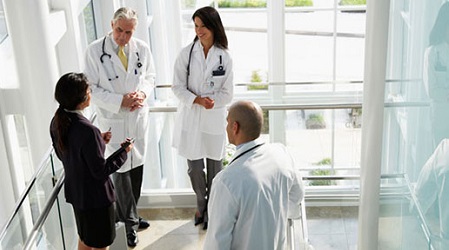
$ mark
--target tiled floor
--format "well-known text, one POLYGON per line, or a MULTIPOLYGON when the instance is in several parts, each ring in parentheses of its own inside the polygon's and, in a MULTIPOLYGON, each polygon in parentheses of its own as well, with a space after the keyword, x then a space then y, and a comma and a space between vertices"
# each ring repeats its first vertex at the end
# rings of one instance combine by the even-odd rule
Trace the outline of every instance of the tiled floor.
MULTIPOLYGON (((202 249, 202 245, 204 240, 206 231, 202 230, 200 226, 194 228, 193 221, 193 215, 195 210, 192 208, 176 209, 150 209, 140 210, 140 215, 149 220, 151 224, 150 228, 138 232, 139 244, 133 250, 195 250, 202 249)), ((306 207, 307 215, 309 239, 315 250, 319 250, 338 249, 336 250, 356 249, 357 221, 358 207, 306 207)), ((295 224, 296 233, 300 233, 299 228, 299 224, 295 224)))
POLYGON ((317 250, 348 250, 357 249, 357 231, 358 207, 349 206, 347 207, 306 207, 309 240, 312 246, 317 250))

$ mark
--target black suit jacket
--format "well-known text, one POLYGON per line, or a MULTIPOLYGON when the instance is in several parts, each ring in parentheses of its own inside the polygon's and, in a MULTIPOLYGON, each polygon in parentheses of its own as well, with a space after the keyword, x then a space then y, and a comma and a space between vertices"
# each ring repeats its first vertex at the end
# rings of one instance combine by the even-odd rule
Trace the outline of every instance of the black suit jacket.
POLYGON ((113 173, 121 167, 127 158, 126 150, 112 159, 104 159, 105 145, 99 129, 83 116, 77 113, 68 113, 71 120, 71 124, 69 128, 66 148, 64 152, 58 149, 57 144, 58 133, 55 126, 54 117, 51 123, 50 130, 53 146, 58 157, 62 161, 65 172, 65 191, 66 201, 78 209, 83 210, 106 207, 111 205, 115 200, 115 193, 113 185, 109 175, 113 173))

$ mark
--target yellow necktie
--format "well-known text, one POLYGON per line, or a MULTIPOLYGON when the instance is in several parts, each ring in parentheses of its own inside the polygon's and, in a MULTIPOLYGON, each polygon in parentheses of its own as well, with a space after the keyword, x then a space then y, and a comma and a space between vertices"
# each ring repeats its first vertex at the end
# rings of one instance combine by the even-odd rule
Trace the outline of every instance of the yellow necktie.
POLYGON ((119 49, 118 56, 120 59, 125 69, 126 71, 127 69, 128 63, 126 55, 124 51, 124 47, 122 46, 120 46, 119 49))

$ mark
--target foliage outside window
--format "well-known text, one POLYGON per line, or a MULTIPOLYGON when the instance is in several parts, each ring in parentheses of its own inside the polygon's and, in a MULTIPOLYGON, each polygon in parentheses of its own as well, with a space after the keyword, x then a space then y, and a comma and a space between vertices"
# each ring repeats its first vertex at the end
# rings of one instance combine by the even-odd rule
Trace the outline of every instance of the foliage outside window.
POLYGON ((83 14, 85 26, 87 40, 87 44, 89 44, 95 40, 97 39, 97 35, 95 25, 94 13, 92 0, 89 4, 87 4, 83 11, 83 14))
POLYGON ((257 84, 252 84, 247 86, 247 89, 250 90, 268 90, 268 85, 266 84, 259 84, 264 81, 263 80, 261 75, 260 70, 254 70, 253 72, 252 70, 251 81, 253 83, 259 83, 257 84))
POLYGON ((366 5, 366 0, 341 0, 339 3, 339 5, 366 5))
POLYGON ((182 10, 183 9, 191 9, 195 8, 196 4, 196 0, 182 0, 181 3, 182 10))
POLYGON ((223 166, 226 167, 230 162, 235 152, 235 146, 231 144, 227 144, 225 148, 225 155, 223 159, 223 166))
MULTIPOLYGON (((336 184, 334 180, 313 180, 309 182, 309 186, 323 186, 334 185, 336 184)), ((333 172, 331 169, 315 169, 310 172, 311 177, 312 176, 328 176, 334 173, 333 172)), ((314 164, 314 165, 321 166, 329 166, 332 164, 332 160, 329 158, 325 158, 320 161, 314 164)))
MULTIPOLYGON (((218 3, 219 8, 265 8, 267 4, 265 0, 243 0, 239 1, 233 0, 219 0, 218 3)), ((285 6, 288 7, 312 6, 313 6, 313 0, 286 0, 285 2, 285 6)))
POLYGON ((324 118, 322 114, 310 114, 307 120, 306 121, 306 128, 309 129, 321 129, 326 128, 326 124, 324 118))

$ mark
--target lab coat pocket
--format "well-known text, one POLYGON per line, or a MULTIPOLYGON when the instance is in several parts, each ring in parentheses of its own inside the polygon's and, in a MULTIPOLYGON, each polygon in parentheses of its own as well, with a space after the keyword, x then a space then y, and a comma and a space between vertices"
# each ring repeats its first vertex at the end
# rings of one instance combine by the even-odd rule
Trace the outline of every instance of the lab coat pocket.
POLYGON ((213 76, 212 79, 213 83, 214 81, 214 87, 213 85, 214 91, 217 91, 221 89, 225 80, 226 79, 224 75, 222 76, 213 76))
POLYGON ((225 132, 226 128, 226 122, 225 118, 226 114, 226 109, 224 108, 221 108, 217 109, 206 109, 202 110, 202 114, 200 127, 201 131, 205 133, 217 135, 222 134, 225 132))
POLYGON ((124 141, 126 137, 125 133, 124 122, 122 119, 113 119, 103 118, 99 118, 99 122, 101 125, 101 127, 110 127, 112 135, 110 143, 120 143, 124 141))
POLYGON ((146 138, 149 124, 149 107, 147 106, 143 106, 145 107, 142 107, 138 114, 136 124, 136 137, 139 138, 146 138))

